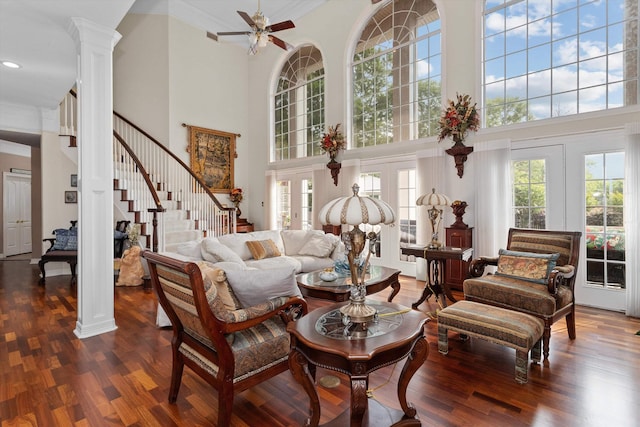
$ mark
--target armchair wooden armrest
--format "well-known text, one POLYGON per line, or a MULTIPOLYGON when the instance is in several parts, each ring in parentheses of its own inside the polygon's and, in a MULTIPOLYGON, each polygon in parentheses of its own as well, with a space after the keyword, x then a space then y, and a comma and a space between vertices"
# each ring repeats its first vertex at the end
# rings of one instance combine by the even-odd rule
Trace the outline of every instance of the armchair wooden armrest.
POLYGON ((562 284, 565 280, 569 279, 573 276, 575 269, 573 266, 568 265, 566 266, 556 266, 554 270, 550 273, 547 284, 549 293, 555 295, 557 291, 558 286, 562 284))
POLYGON ((471 261, 469 268, 469 270, 471 277, 481 277, 484 273, 485 268, 490 265, 497 267, 498 257, 481 257, 471 261))
POLYGON ((304 299, 297 297, 281 297, 275 298, 255 306, 236 310, 232 313, 233 321, 223 323, 222 332, 226 334, 249 328, 255 326, 278 314, 286 323, 308 313, 307 303, 304 299))

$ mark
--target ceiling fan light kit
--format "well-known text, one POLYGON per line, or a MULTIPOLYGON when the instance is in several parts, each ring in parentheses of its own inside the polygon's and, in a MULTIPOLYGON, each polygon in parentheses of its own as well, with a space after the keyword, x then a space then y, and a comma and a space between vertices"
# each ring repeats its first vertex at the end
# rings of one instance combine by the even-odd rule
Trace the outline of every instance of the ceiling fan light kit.
POLYGON ((253 16, 249 16, 245 11, 236 11, 251 28, 251 31, 223 32, 217 32, 215 40, 220 36, 243 35, 248 35, 250 45, 248 54, 252 55, 256 54, 259 48, 264 48, 270 42, 285 50, 289 50, 293 47, 288 43, 271 34, 271 33, 296 27, 291 20, 289 20, 270 25, 268 18, 264 16, 260 9, 260 1, 258 1, 258 9, 253 16))

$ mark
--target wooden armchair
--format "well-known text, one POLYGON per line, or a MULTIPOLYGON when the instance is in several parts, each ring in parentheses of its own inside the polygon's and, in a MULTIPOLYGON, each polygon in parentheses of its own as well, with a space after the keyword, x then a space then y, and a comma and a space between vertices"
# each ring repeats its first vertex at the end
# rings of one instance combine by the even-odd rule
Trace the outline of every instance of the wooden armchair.
POLYGON ((249 308, 238 308, 238 302, 224 277, 224 271, 214 268, 203 277, 201 269, 194 263, 181 261, 151 252, 146 251, 142 254, 148 261, 152 284, 158 296, 159 301, 172 323, 173 333, 172 346, 173 358, 169 402, 173 403, 177 400, 184 364, 218 390, 218 426, 225 427, 230 425, 234 394, 251 387, 288 369, 288 356, 290 349, 290 339, 285 324, 308 312, 306 302, 298 297, 279 297, 249 308))
POLYGON ((570 339, 576 339, 575 320, 575 304, 574 289, 579 256, 581 232, 520 229, 509 229, 507 249, 516 253, 505 253, 499 257, 492 258, 484 257, 472 261, 470 265, 470 278, 465 280, 463 284, 465 299, 510 309, 535 316, 544 320, 543 346, 544 358, 548 359, 551 325, 558 319, 565 318, 570 339), (531 276, 527 277, 529 272, 518 273, 516 263, 530 253, 537 254, 558 254, 555 264, 544 265, 544 269, 552 265, 553 269, 537 279, 531 276), (499 266, 496 274, 482 275, 487 265, 499 266), (517 254, 524 253, 523 257, 517 254))

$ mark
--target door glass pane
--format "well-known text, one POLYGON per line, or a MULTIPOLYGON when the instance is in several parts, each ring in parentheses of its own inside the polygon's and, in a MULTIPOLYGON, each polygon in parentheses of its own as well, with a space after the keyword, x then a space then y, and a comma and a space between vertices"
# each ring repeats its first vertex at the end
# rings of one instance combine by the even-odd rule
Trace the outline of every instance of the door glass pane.
POLYGON ((620 152, 591 154, 585 156, 585 239, 587 259, 587 283, 605 288, 622 289, 626 288, 625 277, 625 236, 623 224, 624 160, 624 153, 620 152))
POLYGON ((513 214, 515 219, 514 223, 516 227, 521 228, 546 229, 546 205, 547 201, 546 190, 546 164, 544 159, 529 160, 513 161, 512 164, 513 201, 514 199, 513 214))
POLYGON ((417 207, 415 202, 417 198, 416 193, 416 176, 415 169, 398 170, 398 205, 397 220, 400 225, 400 239, 399 256, 401 260, 408 261, 407 255, 402 255, 401 248, 416 243, 416 209, 417 207))
MULTIPOLYGON (((380 199, 381 191, 381 179, 380 181, 381 173, 379 172, 372 172, 370 173, 364 173, 360 174, 359 186, 360 186, 359 194, 361 197, 366 196, 377 199, 380 199)), ((378 238, 374 248, 375 256, 379 256, 380 252, 380 246, 381 242, 380 235, 381 225, 373 225, 365 224, 360 227, 364 232, 368 234, 371 232, 376 233, 378 238)), ((366 252, 366 247, 364 253, 366 252)))
POLYGON ((289 229, 291 222, 291 181, 287 180, 283 180, 281 181, 277 181, 276 190, 277 221, 277 226, 278 230, 284 230, 289 229))
POLYGON ((312 179, 303 179, 301 182, 301 193, 302 197, 301 202, 301 230, 311 230, 312 228, 312 185, 312 179))

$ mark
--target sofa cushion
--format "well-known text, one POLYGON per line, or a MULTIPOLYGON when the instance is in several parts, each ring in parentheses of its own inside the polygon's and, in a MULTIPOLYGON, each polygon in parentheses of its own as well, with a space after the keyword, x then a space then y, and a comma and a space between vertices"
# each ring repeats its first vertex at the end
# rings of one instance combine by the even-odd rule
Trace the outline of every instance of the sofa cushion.
POLYGON ((179 245, 176 249, 177 253, 179 254, 195 260, 201 260, 203 259, 201 251, 201 245, 202 241, 200 240, 191 241, 185 242, 179 245))
POLYGON ((300 248, 306 243, 307 239, 310 234, 315 234, 315 231, 301 230, 281 230, 281 236, 284 247, 284 253, 287 255, 298 255, 300 248))
POLYGON ((297 255, 303 255, 318 257, 323 258, 328 256, 329 258, 335 247, 335 243, 331 238, 326 235, 322 234, 313 234, 307 238, 306 242, 298 251, 297 255))
POLYGON ((215 263, 224 261, 229 262, 235 262, 243 265, 244 264, 243 260, 234 250, 223 244, 216 238, 205 238, 201 244, 201 255, 204 260, 215 263))
POLYGON ((558 253, 550 254, 542 254, 516 251, 501 249, 499 252, 496 275, 512 277, 536 283, 545 284, 547 283, 549 275, 555 266, 559 255, 558 253))
POLYGON ((257 260, 251 259, 244 261, 247 268, 260 269, 265 269, 290 268, 296 273, 302 272, 302 266, 296 257, 285 256, 283 256, 261 259, 263 260, 257 260))
POLYGON ((250 307, 266 301, 272 298, 284 296, 302 296, 298 287, 294 272, 292 268, 287 267, 283 268, 258 270, 239 270, 235 271, 231 270, 226 272, 228 282, 242 307, 250 307))
POLYGON ((332 258, 326 257, 318 257, 310 256, 298 255, 290 257, 295 260, 300 264, 300 268, 299 272, 309 272, 318 270, 322 270, 326 268, 334 268, 335 262, 332 258))
POLYGON ((556 296, 552 295, 548 292, 547 286, 507 276, 493 275, 486 275, 481 277, 466 279, 463 283, 465 299, 512 308, 520 311, 545 317, 550 317, 559 309, 571 303, 573 299, 573 293, 569 287, 562 285, 558 287, 556 296))
POLYGON ((247 241, 246 244, 250 251, 252 255, 253 259, 258 260, 269 258, 282 256, 275 243, 270 239, 266 240, 261 240, 247 241))

